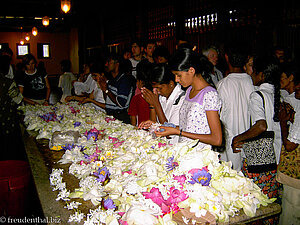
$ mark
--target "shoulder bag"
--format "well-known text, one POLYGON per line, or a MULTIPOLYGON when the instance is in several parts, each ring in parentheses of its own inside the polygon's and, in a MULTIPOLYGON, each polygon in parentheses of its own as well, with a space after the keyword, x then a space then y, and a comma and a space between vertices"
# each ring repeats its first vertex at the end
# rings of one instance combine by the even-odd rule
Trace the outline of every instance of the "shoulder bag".
MULTIPOLYGON (((248 172, 253 173, 258 173, 265 172, 273 170, 276 170, 277 166, 276 162, 276 158, 273 144, 274 140, 274 131, 264 131, 264 132, 257 136, 253 138, 246 140, 244 144, 243 145, 243 150, 245 154, 247 161, 247 168, 248 172)), ((256 91, 261 97, 263 101, 263 106, 265 109, 265 103, 264 98, 261 92, 260 91, 256 91)), ((250 118, 250 122, 251 124, 251 120, 250 118)))

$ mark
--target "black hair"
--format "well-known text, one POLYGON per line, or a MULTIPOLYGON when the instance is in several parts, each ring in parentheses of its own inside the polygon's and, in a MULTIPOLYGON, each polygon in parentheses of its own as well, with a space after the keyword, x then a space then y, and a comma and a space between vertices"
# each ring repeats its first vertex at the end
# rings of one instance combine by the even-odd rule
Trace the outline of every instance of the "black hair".
POLYGON ((65 59, 67 60, 62 60, 60 63, 62 71, 65 72, 69 72, 71 69, 71 64, 70 60, 69 60, 65 59))
POLYGON ((225 53, 228 57, 229 62, 232 67, 239 68, 243 68, 248 56, 248 45, 244 43, 237 41, 235 42, 229 43, 225 45, 225 53))
POLYGON ((6 53, 10 55, 11 57, 13 54, 13 53, 12 49, 7 46, 3 46, 0 50, 0 55, 5 55, 2 53, 6 53))
POLYGON ((273 119, 275 122, 279 122, 279 118, 280 100, 280 76, 282 72, 280 66, 275 63, 270 59, 266 59, 261 57, 255 57, 253 63, 253 71, 254 69, 255 73, 259 73, 262 72, 264 76, 264 83, 268 83, 273 85, 274 87, 274 114, 273 119))
POLYGON ((157 46, 153 52, 152 56, 154 57, 152 58, 158 58, 159 56, 163 57, 167 60, 169 60, 170 56, 170 52, 169 51, 165 46, 159 45, 161 46, 157 46))
POLYGON ((142 41, 137 39, 135 39, 131 41, 131 47, 135 42, 140 48, 143 47, 142 41))
POLYGON ((7 55, 0 55, 0 72, 3 76, 4 75, 8 74, 10 63, 10 57, 7 55))
POLYGON ((104 72, 104 69, 102 64, 98 62, 90 62, 89 64, 89 68, 91 73, 100 73, 104 72))
POLYGON ((292 74, 294 77, 294 79, 293 80, 296 86, 299 82, 300 76, 299 71, 299 67, 295 64, 297 63, 284 63, 280 65, 282 72, 283 73, 285 73, 289 78, 292 74))
POLYGON ((33 60, 34 60, 35 63, 37 63, 37 61, 35 57, 31 54, 29 53, 30 54, 25 54, 22 59, 23 66, 29 65, 30 61, 33 60))
POLYGON ((154 44, 156 47, 156 40, 152 39, 150 39, 145 42, 145 46, 144 47, 146 48, 148 44, 154 44))
POLYGON ((120 59, 119 63, 120 63, 119 69, 121 73, 131 73, 132 71, 132 67, 133 69, 131 61, 128 59, 120 59))
POLYGON ((121 62, 122 58, 119 54, 115 53, 110 53, 107 58, 106 61, 108 61, 112 60, 119 63, 121 62))
POLYGON ((137 64, 136 71, 136 80, 139 80, 143 82, 144 84, 143 86, 150 90, 152 90, 152 86, 150 80, 150 73, 153 66, 154 65, 147 60, 142 60, 141 62, 137 64))
POLYGON ((191 49, 189 48, 179 48, 171 57, 169 63, 170 69, 174 71, 183 71, 187 72, 192 66, 195 70, 195 75, 200 74, 211 86, 215 87, 211 78, 210 74, 213 69, 213 66, 206 56, 198 54, 191 49))
POLYGON ((184 48, 188 48, 192 50, 193 48, 193 46, 189 43, 182 43, 178 45, 177 48, 177 49, 184 48))
POLYGON ((173 73, 171 71, 166 64, 156 64, 151 70, 151 74, 150 79, 152 83, 165 84, 169 84, 172 80, 175 84, 175 77, 173 73))

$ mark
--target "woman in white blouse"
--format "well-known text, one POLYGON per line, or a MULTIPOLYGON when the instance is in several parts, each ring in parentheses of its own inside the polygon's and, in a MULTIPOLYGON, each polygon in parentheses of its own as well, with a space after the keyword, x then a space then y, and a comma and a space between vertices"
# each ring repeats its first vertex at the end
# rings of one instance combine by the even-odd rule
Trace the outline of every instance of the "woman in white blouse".
MULTIPOLYGON (((157 64, 151 71, 151 81, 153 89, 153 92, 148 89, 144 88, 141 90, 143 96, 150 106, 150 120, 142 122, 138 128, 149 128, 154 122, 158 122, 163 125, 166 122, 171 123, 177 126, 179 125, 179 111, 183 102, 185 94, 185 90, 182 90, 181 85, 175 82, 175 78, 171 71, 168 68, 166 64, 157 64)), ((174 143, 178 142, 178 136, 171 142, 174 143)))

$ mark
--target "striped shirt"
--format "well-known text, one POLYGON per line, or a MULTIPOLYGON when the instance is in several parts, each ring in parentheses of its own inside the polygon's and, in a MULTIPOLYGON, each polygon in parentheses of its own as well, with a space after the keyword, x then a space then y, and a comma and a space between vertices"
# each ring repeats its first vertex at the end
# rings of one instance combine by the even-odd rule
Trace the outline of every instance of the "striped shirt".
POLYGON ((116 96, 117 104, 112 101, 109 96, 106 96, 106 112, 109 114, 114 114, 128 109, 133 92, 133 87, 129 78, 123 73, 124 74, 120 74, 116 77, 108 81, 108 89, 116 96))

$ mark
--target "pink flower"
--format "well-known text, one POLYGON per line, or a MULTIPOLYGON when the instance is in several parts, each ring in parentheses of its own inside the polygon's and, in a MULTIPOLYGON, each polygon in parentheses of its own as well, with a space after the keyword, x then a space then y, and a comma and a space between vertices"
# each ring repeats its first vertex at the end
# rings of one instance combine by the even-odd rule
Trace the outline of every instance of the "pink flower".
POLYGON ((127 170, 129 171, 122 171, 122 175, 126 174, 124 173, 132 174, 132 170, 127 170))
POLYGON ((174 180, 176 180, 183 186, 186 180, 186 176, 184 175, 180 175, 182 176, 174 176, 174 180))
POLYGON ((180 209, 178 205, 176 204, 171 204, 170 209, 172 210, 173 214, 175 214, 180 211, 180 209))
POLYGON ((167 214, 170 213, 170 206, 164 203, 162 203, 161 209, 163 213, 163 214, 167 214))
POLYGON ((118 142, 120 140, 118 138, 110 137, 109 136, 109 140, 112 140, 112 143, 118 142))
POLYGON ((81 160, 80 163, 80 165, 87 164, 85 161, 81 160))
POLYGON ((116 119, 114 118, 106 117, 105 120, 108 124, 110 121, 114 121, 116 119))
POLYGON ((101 153, 101 149, 98 148, 98 146, 96 146, 96 151, 94 152, 98 153, 101 153))
POLYGON ((165 144, 167 143, 163 143, 159 142, 158 145, 159 148, 167 145, 165 144))
POLYGON ((113 147, 116 148, 120 146, 121 146, 124 141, 120 141, 122 142, 118 142, 114 144, 113 143, 113 147))
POLYGON ((183 201, 189 197, 184 193, 184 191, 176 189, 174 188, 176 187, 171 187, 170 190, 170 196, 167 200, 166 202, 168 205, 175 204, 176 204, 183 201))
POLYGON ((155 203, 161 207, 162 207, 162 204, 166 202, 165 201, 161 193, 158 188, 153 188, 149 191, 151 192, 142 192, 143 196, 145 196, 146 199, 150 199, 155 203))

